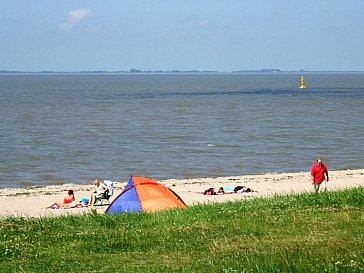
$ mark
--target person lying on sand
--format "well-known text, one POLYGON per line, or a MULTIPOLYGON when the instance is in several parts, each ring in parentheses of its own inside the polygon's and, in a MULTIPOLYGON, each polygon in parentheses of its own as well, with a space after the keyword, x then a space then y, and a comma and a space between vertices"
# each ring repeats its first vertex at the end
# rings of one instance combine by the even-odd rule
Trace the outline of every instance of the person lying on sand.
POLYGON ((222 195, 226 193, 224 189, 224 187, 220 187, 216 192, 215 189, 216 188, 208 188, 208 189, 204 191, 204 195, 222 195))
POLYGON ((67 195, 64 196, 63 202, 55 201, 49 204, 46 208, 71 208, 80 207, 81 205, 81 204, 75 201, 74 191, 71 189, 72 190, 68 190, 67 195))
POLYGON ((215 188, 207 188, 209 189, 205 190, 203 194, 206 195, 216 195, 217 194, 215 190, 215 188))
POLYGON ((250 188, 248 188, 245 186, 237 186, 234 188, 234 192, 237 193, 250 192, 254 192, 254 190, 250 188))
POLYGON ((223 187, 220 187, 218 191, 217 190, 217 195, 224 194, 225 192, 223 187))

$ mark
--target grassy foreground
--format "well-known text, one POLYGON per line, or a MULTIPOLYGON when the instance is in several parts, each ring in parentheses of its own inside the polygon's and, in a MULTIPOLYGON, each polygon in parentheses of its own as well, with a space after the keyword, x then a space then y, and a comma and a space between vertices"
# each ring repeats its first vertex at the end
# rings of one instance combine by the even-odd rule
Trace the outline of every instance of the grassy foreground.
POLYGON ((108 216, 93 214, 52 218, 29 219, 21 218, 8 218, 0 219, 0 272, 364 272, 364 187, 337 192, 283 196, 277 196, 273 198, 191 207, 187 209, 149 214, 137 214, 108 216))

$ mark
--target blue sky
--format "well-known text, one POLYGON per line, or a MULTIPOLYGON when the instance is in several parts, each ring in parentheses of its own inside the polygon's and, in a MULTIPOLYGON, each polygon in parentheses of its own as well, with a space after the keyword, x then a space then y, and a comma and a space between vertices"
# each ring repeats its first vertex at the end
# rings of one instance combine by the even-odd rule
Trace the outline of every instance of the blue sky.
POLYGON ((283 70, 364 70, 364 0, 339 1, 319 0, 306 1, 288 0, 257 0, 253 1, 235 0, 216 1, 186 0, 182 1, 140 0, 76 1, 0 0, 0 69, 28 71, 52 70, 57 71, 102 70, 112 71, 125 70, 132 68, 146 70, 187 70, 194 69, 203 70, 232 71, 246 69, 279 68, 283 70))

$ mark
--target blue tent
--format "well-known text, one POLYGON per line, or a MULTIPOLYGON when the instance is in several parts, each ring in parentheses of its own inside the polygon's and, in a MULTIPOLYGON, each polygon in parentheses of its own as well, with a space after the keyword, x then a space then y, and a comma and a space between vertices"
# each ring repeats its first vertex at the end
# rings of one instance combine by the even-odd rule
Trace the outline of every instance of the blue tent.
POLYGON ((184 208, 187 206, 180 197, 172 190, 164 186, 149 178, 135 177, 132 176, 124 189, 108 207, 105 213, 108 214, 124 213, 139 212, 152 212, 171 209, 184 208))

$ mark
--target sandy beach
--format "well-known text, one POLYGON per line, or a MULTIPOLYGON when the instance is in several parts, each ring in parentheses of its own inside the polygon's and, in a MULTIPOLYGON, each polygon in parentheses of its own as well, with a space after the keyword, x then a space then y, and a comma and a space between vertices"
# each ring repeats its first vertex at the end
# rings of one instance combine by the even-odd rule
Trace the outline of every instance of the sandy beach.
MULTIPOLYGON (((176 192, 185 202, 189 206, 204 203, 209 203, 224 202, 234 200, 245 200, 254 198, 267 197, 275 195, 298 194, 308 192, 313 192, 309 172, 302 172, 300 173, 270 173, 259 175, 251 175, 209 178, 178 179, 173 179, 158 181, 165 186, 170 188, 176 192), (248 193, 229 194, 213 196, 207 196, 197 193, 203 191, 210 187, 234 187, 238 185, 244 185, 253 189, 256 192, 248 193)), ((79 185, 68 184, 43 187, 35 187, 20 189, 0 189, 0 218, 11 216, 24 217, 33 217, 56 216, 71 214, 82 214, 91 212, 91 208, 55 209, 44 209, 48 204, 55 200, 61 200, 68 189, 73 189, 77 200, 83 197, 89 197, 90 193, 94 188, 92 182, 79 185)), ((327 184, 328 191, 334 191, 349 188, 364 186, 364 169, 350 170, 333 171, 329 172, 330 180, 327 184)), ((117 196, 126 185, 127 180, 114 183, 116 188, 111 200, 117 196)), ((97 213, 103 213, 108 206, 95 206, 97 213)))

